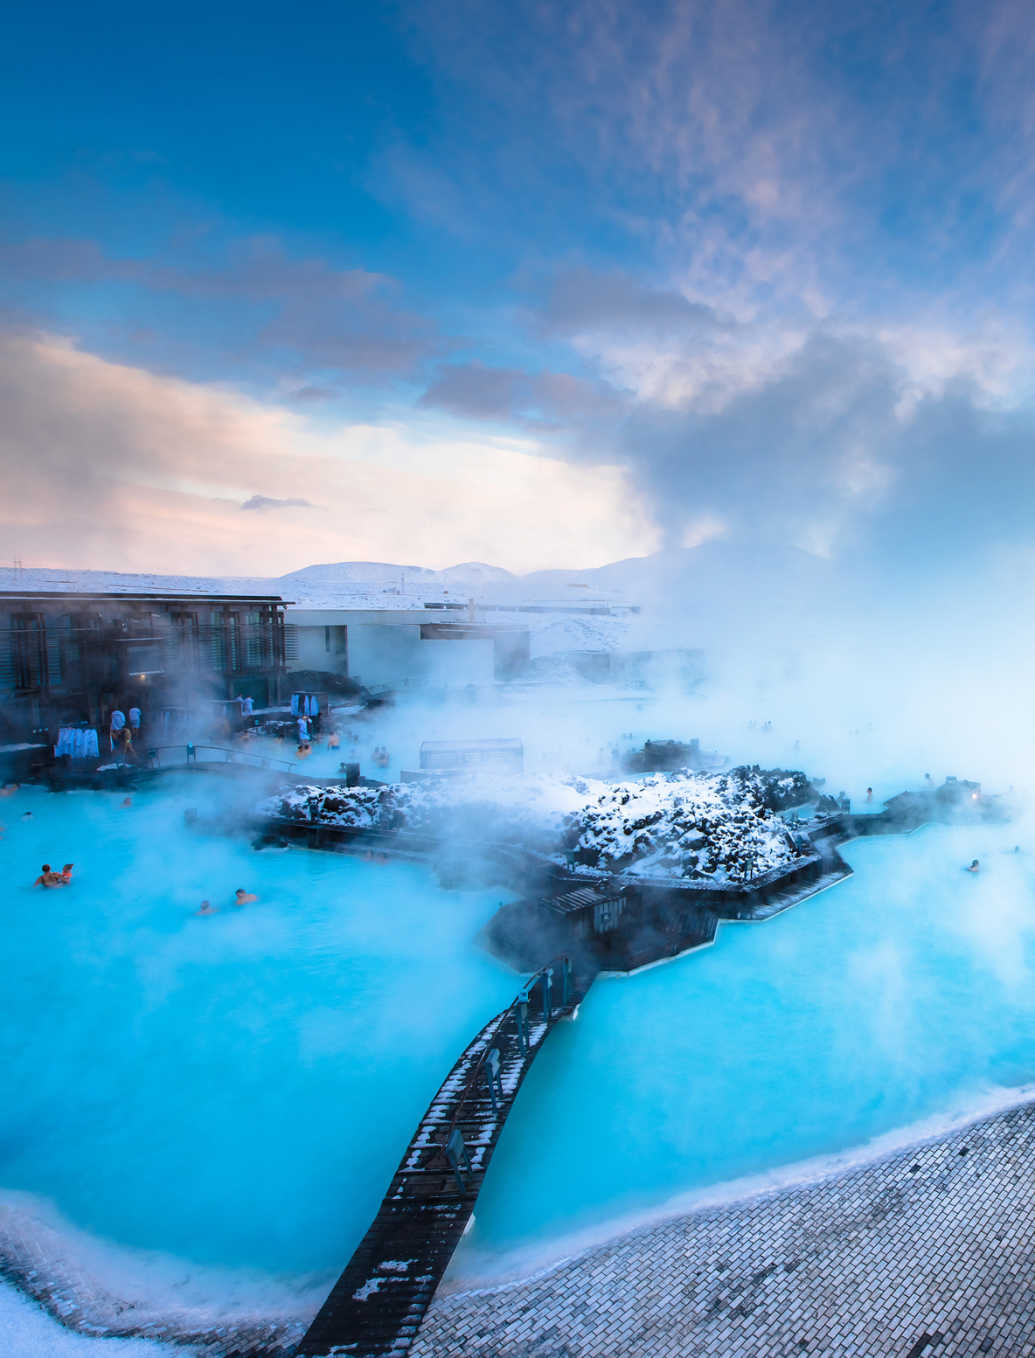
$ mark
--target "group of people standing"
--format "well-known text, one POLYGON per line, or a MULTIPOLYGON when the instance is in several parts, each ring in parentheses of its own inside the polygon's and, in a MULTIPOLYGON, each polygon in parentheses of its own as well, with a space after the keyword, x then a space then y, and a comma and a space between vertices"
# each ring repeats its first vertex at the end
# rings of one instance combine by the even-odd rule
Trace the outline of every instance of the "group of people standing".
POLYGON ((133 706, 128 709, 128 715, 118 708, 114 709, 111 714, 109 728, 110 749, 114 753, 118 752, 124 760, 135 759, 134 740, 139 737, 142 725, 142 712, 138 706, 133 706))

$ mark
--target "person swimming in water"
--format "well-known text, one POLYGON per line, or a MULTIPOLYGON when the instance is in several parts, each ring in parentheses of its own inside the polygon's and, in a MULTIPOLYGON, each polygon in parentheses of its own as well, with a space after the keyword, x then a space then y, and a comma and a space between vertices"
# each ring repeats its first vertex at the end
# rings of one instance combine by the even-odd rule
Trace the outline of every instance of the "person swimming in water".
POLYGON ((50 865, 46 863, 42 865, 40 876, 33 882, 33 886, 42 886, 46 888, 60 887, 66 884, 64 874, 53 871, 50 865))
POLYGON ((70 863, 66 863, 63 867, 61 874, 62 882, 66 885, 71 882, 72 875, 74 864, 70 863))
POLYGON ((209 900, 206 899, 201 902, 199 909, 194 914, 198 916, 208 915, 213 913, 217 913, 217 908, 213 906, 209 900))
POLYGON ((128 808, 132 806, 132 800, 131 796, 127 795, 120 804, 121 808, 128 808))
POLYGON ((20 785, 15 782, 4 785, 0 790, 0 797, 6 798, 14 795, 19 789, 20 785))
POLYGON ((238 906, 257 902, 259 898, 256 894, 246 892, 244 888, 238 888, 235 893, 234 904, 238 906))
POLYGON ((980 871, 979 859, 975 858, 971 862, 964 870, 976 874, 980 871))
POLYGON ((873 798, 873 791, 872 787, 867 787, 866 792, 866 797, 865 799, 867 803, 872 802, 873 798))

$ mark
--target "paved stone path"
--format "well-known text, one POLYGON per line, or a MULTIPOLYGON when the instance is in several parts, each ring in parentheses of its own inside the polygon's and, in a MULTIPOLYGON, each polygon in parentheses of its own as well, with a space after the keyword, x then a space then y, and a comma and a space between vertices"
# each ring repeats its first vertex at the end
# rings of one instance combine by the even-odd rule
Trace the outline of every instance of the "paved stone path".
POLYGON ((435 1300, 411 1351, 412 1358, 562 1358, 802 1358, 1019 1358, 1035 1354, 1035 1104, 990 1117, 941 1139, 827 1180, 665 1221, 598 1247, 531 1280, 435 1300))

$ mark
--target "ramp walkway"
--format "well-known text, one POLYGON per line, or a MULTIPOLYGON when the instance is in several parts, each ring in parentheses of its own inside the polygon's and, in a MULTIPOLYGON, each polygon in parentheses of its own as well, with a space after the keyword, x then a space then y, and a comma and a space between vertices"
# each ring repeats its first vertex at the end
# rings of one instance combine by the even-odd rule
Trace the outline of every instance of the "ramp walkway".
POLYGON ((487 1023, 461 1055, 428 1108, 392 1180, 377 1216, 300 1344, 298 1355, 349 1354, 353 1358, 404 1358, 414 1340, 427 1307, 469 1221, 495 1146, 525 1075, 556 1022, 572 1015, 594 976, 576 977, 569 959, 561 957, 529 979, 511 1005, 487 1023))

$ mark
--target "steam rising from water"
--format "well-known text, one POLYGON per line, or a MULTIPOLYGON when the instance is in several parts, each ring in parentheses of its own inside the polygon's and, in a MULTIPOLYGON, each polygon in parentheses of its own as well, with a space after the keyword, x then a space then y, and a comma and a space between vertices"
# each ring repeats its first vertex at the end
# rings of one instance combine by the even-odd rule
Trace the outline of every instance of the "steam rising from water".
MULTIPOLYGON (((955 601, 948 588, 925 605, 862 586, 780 587, 760 568, 740 573, 735 591, 716 578, 713 598, 706 579, 683 589, 676 573, 641 592, 642 611, 629 645, 704 648, 706 679, 690 694, 659 665, 653 691, 578 684, 439 699, 413 696, 354 722, 364 773, 378 774, 368 761, 372 746, 385 743, 393 753, 390 775, 417 765, 421 740, 515 735, 525 741, 528 769, 564 773, 605 773, 615 748, 653 738, 696 738, 737 762, 800 768, 827 779, 827 791, 847 790, 858 808, 870 786, 876 799, 949 773, 980 780, 988 791, 1030 789, 1034 747, 1027 684, 1031 648, 1009 595, 993 607, 962 581, 955 601)), ((909 1122, 979 1097, 981 1052, 954 1087, 951 1069, 934 1106, 923 1102, 910 1061, 922 1017, 949 987, 966 1006, 968 984, 998 996, 1004 1013, 1023 1013, 1033 984, 1035 826, 1026 814, 1009 832, 1010 844, 977 829, 952 844, 915 836, 878 889, 884 907, 919 916, 914 935, 877 931, 849 947, 843 960, 846 987, 869 997, 869 1033, 889 1081, 917 1096, 902 1106, 909 1122), (955 888, 961 862, 975 855, 987 869, 935 919, 946 949, 960 959, 956 971, 937 975, 928 968, 921 918, 941 877, 955 888), (1026 851, 1016 857, 1004 852, 1014 841, 1026 851)), ((188 859, 170 855, 161 813, 135 814, 122 833, 123 858, 112 870, 112 888, 127 896, 123 935, 99 939, 85 918, 77 942, 83 967, 131 965, 155 1008, 174 995, 186 972, 206 968, 209 920, 172 938, 155 926, 146 892, 158 891, 171 909, 188 911, 220 871, 220 853, 199 838, 188 859)), ((220 945, 220 959, 244 969, 282 955, 291 945, 293 927, 282 916, 257 914, 241 919, 220 945)), ((403 970, 427 962, 426 942, 418 930, 401 930, 388 906, 345 929, 334 946, 361 952, 392 947, 403 970)), ((333 1005, 320 1000, 298 1022, 297 1059, 304 1070, 347 1057, 349 1042, 333 1005)), ((371 1006, 370 1031, 374 1046, 418 1041, 427 1017, 413 1008, 371 1006)), ((795 952, 776 923, 759 929, 760 972, 729 980, 751 992, 770 968, 794 965, 795 952)), ((256 787, 226 781, 212 786, 216 811, 231 824, 243 820, 260 794, 256 787)), ((1019 1040, 1007 1071, 990 1072, 982 1084, 1021 1084, 1035 1076, 1035 1050, 1019 1040)), ((538 1088, 531 1078, 508 1139, 520 1139, 520 1118, 538 1119, 549 1091, 538 1088)), ((345 744, 335 755, 317 750, 304 773, 327 777, 353 752, 345 744)), ((234 1020, 241 1030, 261 1034, 264 1016, 242 1004, 234 1020)), ((220 891, 262 884, 264 855, 255 855, 253 880, 220 883, 220 891)), ((692 1126, 682 1125, 685 1157, 707 1153, 692 1126)), ((283 1315, 314 1308, 309 1294, 299 1301, 283 1297, 283 1315)), ((702 958, 682 961, 687 986, 698 983, 702 958)), ((786 1164, 788 1153, 772 1130, 771 1164, 786 1164)), ((588 1004, 579 1023, 607 1025, 588 1004)), ((938 1075, 939 1049, 929 1049, 929 1075, 938 1075)), ((831 910, 846 898, 836 889, 826 899, 831 910)), ((502 1158, 495 1171, 497 1185, 510 1172, 502 1158)), ((17 810, 7 803, 0 814, 10 822, 17 810)), ((816 978, 801 974, 805 992, 816 978)))

